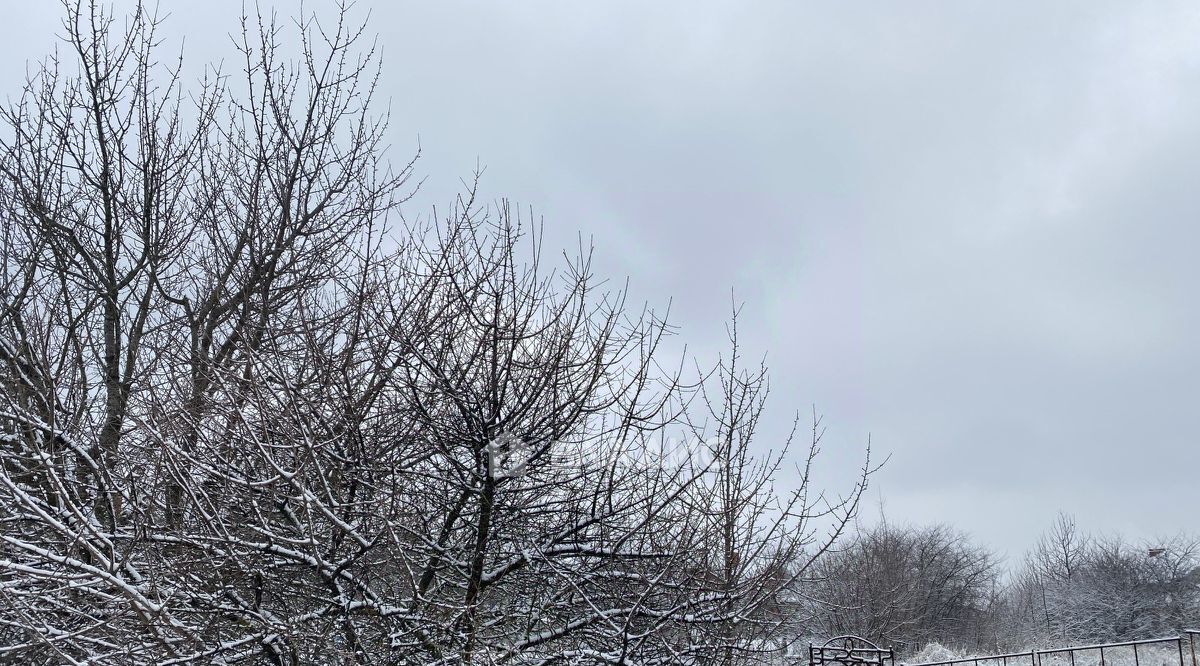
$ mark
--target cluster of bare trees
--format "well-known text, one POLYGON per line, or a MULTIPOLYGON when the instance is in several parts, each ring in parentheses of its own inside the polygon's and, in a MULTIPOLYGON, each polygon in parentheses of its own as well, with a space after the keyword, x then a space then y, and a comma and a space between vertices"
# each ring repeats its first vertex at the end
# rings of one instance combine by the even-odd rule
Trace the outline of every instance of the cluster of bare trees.
POLYGON ((1183 534, 1146 544, 1129 543, 1117 535, 1095 536, 1082 533, 1070 516, 1061 515, 1026 557, 1025 564, 1013 581, 1009 612, 1018 630, 1013 633, 1035 643, 1098 642, 1172 635, 1183 629, 1194 628, 1200 617, 1200 538, 1183 534))
POLYGON ((1083 535, 1070 516, 1061 515, 1017 565, 1006 569, 997 555, 950 527, 903 527, 886 522, 859 532, 856 537, 816 562, 809 572, 806 588, 811 600, 806 607, 813 621, 806 629, 812 637, 857 633, 892 647, 909 660, 932 643, 946 647, 949 654, 993 654, 1043 648, 1173 636, 1195 626, 1200 617, 1200 539, 1185 534, 1147 544, 1130 543, 1117 536, 1083 535))
POLYGON ((772 479, 791 470, 785 450, 763 460, 749 453, 767 389, 763 368, 743 369, 732 327, 733 355, 691 380, 659 350, 669 327, 651 312, 628 307, 623 294, 597 288, 585 253, 554 267, 543 266, 537 240, 507 204, 478 205, 471 190, 433 220, 407 221, 399 215, 412 165, 393 170, 383 158, 385 120, 370 113, 377 73, 372 51, 344 9, 323 25, 305 15, 292 25, 259 16, 243 18, 235 76, 214 70, 195 87, 182 85, 178 63, 158 61, 155 15, 143 9, 119 17, 92 3, 66 3, 66 49, 33 74, 21 95, 3 111, 0 185, 0 660, 64 663, 743 663, 786 649, 795 633, 795 587, 852 518, 871 468, 838 501, 809 490, 820 430, 814 429, 794 492, 776 494, 772 479), (700 455, 666 456, 687 441, 700 455), (294 59, 279 45, 299 40, 294 59))
POLYGON ((860 532, 853 542, 819 561, 813 571, 815 579, 809 587, 819 603, 814 606, 815 624, 825 635, 862 634, 907 656, 930 642, 985 643, 991 638, 987 616, 998 590, 998 559, 988 550, 971 542, 965 535, 945 526, 910 528, 884 522, 860 532))

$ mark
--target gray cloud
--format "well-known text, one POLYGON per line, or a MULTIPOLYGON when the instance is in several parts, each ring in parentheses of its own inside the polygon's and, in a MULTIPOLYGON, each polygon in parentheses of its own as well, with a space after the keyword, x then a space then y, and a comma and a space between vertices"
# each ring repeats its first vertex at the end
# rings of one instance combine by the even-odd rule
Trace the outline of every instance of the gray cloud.
MULTIPOLYGON (((602 273, 632 280, 634 294, 659 305, 674 296, 675 320, 699 353, 720 350, 731 287, 745 303, 745 336, 752 349, 770 351, 777 437, 792 410, 816 403, 829 420, 830 479, 849 472, 870 432, 877 448, 893 455, 877 486, 892 518, 916 522, 951 521, 1016 554, 1062 509, 1076 513, 1085 528, 1121 530, 1138 537, 1196 528, 1200 450, 1193 441, 1200 386, 1196 299, 1200 146, 1200 14, 1190 3, 1042 2, 842 3, 545 3, 368 3, 385 55, 384 94, 392 100, 395 160, 404 160, 419 138, 426 154, 417 170, 429 178, 413 210, 444 201, 479 160, 486 164, 485 193, 510 197, 545 216, 550 246, 572 244, 578 233, 595 238, 602 273)), ((222 56, 241 1, 212 0, 175 6, 167 32, 188 35, 188 57, 198 62, 222 56)), ((11 7, 1 83, 12 92, 24 65, 52 46, 55 7, 11 7)))

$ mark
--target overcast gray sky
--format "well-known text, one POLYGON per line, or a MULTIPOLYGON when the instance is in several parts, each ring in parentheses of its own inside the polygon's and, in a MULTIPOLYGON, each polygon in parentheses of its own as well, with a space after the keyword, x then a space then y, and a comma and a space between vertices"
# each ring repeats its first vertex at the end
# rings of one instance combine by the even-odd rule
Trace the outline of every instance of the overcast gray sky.
MULTIPOLYGON (((1184 2, 725 2, 359 2, 384 48, 383 96, 391 101, 394 162, 407 161, 419 137, 424 153, 417 172, 427 180, 411 211, 444 201, 479 161, 487 167, 483 193, 532 206, 545 221, 550 246, 572 243, 577 233, 594 239, 602 273, 631 281, 634 296, 661 305, 673 297, 673 319, 695 351, 708 356, 721 348, 731 287, 745 304, 742 327, 749 352, 767 352, 773 378, 771 409, 778 424, 815 403, 827 420, 828 479, 837 479, 854 465, 869 433, 878 452, 893 455, 871 494, 896 522, 950 522, 1015 557, 1064 509, 1086 529, 1119 531, 1136 538, 1200 528, 1200 449, 1195 440, 1200 404, 1200 265, 1200 4, 1184 2)), ((6 2, 0 90, 14 96, 26 66, 54 47, 59 30, 57 2, 6 2)), ((186 33, 186 55, 193 64, 228 56, 241 0, 169 3, 168 43, 186 33)))

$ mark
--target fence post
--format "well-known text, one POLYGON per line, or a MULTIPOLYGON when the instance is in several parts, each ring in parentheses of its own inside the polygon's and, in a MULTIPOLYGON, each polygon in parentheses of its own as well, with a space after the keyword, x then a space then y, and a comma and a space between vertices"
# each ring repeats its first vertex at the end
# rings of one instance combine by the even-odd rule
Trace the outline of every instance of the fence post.
POLYGON ((1140 663, 1138 653, 1138 645, 1135 641, 1133 644, 1133 649, 1135 660, 1135 666, 1140 666, 1140 663))
POLYGON ((1104 648, 1102 645, 1100 648, 1100 666, 1105 666, 1104 648))

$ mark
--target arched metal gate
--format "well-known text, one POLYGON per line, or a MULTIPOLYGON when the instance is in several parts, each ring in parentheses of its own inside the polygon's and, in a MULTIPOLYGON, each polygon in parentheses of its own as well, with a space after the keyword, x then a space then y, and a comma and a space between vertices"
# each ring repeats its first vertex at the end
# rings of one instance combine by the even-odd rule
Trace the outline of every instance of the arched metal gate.
POLYGON ((820 646, 809 645, 809 666, 894 666, 894 650, 882 648, 863 638, 851 634, 830 639, 820 646))

